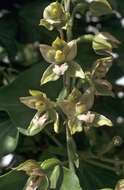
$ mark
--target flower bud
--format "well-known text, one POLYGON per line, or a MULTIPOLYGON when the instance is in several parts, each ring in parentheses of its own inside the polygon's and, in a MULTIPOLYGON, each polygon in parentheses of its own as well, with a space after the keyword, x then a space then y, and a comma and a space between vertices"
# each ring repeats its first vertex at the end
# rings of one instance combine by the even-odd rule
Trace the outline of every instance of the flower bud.
POLYGON ((66 42, 58 37, 57 37, 55 41, 52 43, 52 47, 55 49, 59 50, 63 50, 64 48, 67 44, 66 42))
POLYGON ((119 136, 115 136, 114 138, 113 136, 112 142, 113 140, 113 145, 116 146, 120 146, 121 145, 123 141, 121 137, 119 136))
POLYGON ((54 27, 58 28, 57 29, 65 26, 68 19, 68 15, 64 10, 63 6, 58 2, 54 2, 52 3, 46 7, 43 13, 43 19, 40 20, 40 25, 46 26, 45 27, 49 30, 53 30, 54 27))
POLYGON ((45 8, 43 15, 45 19, 51 18, 52 19, 60 19, 61 17, 62 15, 63 17, 64 12, 63 8, 61 4, 57 2, 55 2, 51 3, 48 7, 45 8))

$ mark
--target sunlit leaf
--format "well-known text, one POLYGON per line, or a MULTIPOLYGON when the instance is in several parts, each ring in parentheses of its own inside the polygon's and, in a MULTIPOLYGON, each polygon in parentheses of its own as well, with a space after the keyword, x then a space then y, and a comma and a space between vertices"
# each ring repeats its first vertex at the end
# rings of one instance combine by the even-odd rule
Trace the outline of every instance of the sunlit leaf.
POLYGON ((98 16, 100 16, 112 13, 112 9, 111 6, 107 0, 93 0, 91 3, 90 7, 90 11, 91 11, 93 15, 98 16))

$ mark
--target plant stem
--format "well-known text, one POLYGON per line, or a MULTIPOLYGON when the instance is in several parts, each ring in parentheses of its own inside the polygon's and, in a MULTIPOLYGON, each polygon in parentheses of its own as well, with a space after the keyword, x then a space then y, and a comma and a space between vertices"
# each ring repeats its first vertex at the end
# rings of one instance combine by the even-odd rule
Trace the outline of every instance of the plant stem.
MULTIPOLYGON (((67 149, 68 159, 69 167, 71 171, 75 172, 75 168, 74 163, 72 156, 71 149, 72 148, 71 145, 71 137, 72 139, 70 132, 69 127, 68 129, 68 125, 66 122, 66 135, 67 149)), ((67 37, 67 41, 70 41, 72 38, 72 18, 70 18, 70 20, 67 26, 66 37, 67 37)), ((65 72, 65 75, 63 77, 63 82, 66 89, 67 87, 68 93, 69 94, 71 86, 70 82, 70 78, 65 72)), ((66 11, 70 13, 70 6, 71 0, 64 0, 64 4, 65 10, 66 11)))
POLYGON ((64 34, 62 29, 60 29, 59 31, 58 29, 61 39, 65 40, 64 39, 64 34))
POLYGON ((57 139, 46 129, 45 128, 45 133, 51 138, 54 143, 55 141, 55 144, 59 147, 63 147, 63 146, 58 139, 57 139))
POLYGON ((64 0, 64 3, 65 11, 70 12, 70 4, 71 0, 64 0))
POLYGON ((66 135, 67 147, 67 151, 68 157, 69 165, 70 171, 71 169, 74 173, 75 172, 74 161, 73 163, 71 152, 70 139, 71 141, 71 135, 67 124, 66 126, 66 135))
POLYGON ((116 172, 116 169, 110 166, 106 165, 102 163, 97 162, 92 160, 87 159, 84 161, 88 163, 99 167, 102 168, 115 172, 116 172))
MULTIPOLYGON (((99 161, 106 162, 111 164, 115 164, 116 162, 116 160, 114 159, 107 158, 103 157, 93 156, 90 158, 97 160, 101 160, 99 161)), ((120 165, 124 165, 124 161, 122 160, 118 160, 118 162, 120 165)))

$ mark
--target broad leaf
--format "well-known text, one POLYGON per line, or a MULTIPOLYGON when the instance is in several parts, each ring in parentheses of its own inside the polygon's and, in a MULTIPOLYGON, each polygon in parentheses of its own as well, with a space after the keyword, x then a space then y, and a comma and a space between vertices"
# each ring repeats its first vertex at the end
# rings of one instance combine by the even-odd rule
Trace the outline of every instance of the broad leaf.
POLYGON ((90 7, 90 11, 91 11, 93 15, 98 16, 100 16, 112 13, 112 9, 111 6, 107 0, 93 0, 91 3, 90 7))
POLYGON ((105 188, 103 189, 99 189, 102 190, 114 190, 110 188, 105 188))
POLYGON ((15 149, 17 145, 19 135, 17 130, 15 126, 12 123, 10 119, 3 121, 0 122, 0 132, 1 130, 0 137, 1 146, 0 151, 0 157, 1 157, 6 154, 9 153, 13 152, 15 149))
MULTIPOLYGON (((40 78, 42 74, 45 69, 45 63, 41 64, 38 64, 29 69, 19 76, 13 83, 6 87, 0 89, 0 110, 3 111, 7 111, 12 121, 16 127, 24 127, 28 126, 35 112, 25 106, 20 102, 19 97, 23 97, 27 95, 29 89, 39 89, 40 83, 39 85, 40 78)), ((48 93, 50 98, 56 98, 60 88, 60 84, 56 83, 55 84, 51 84, 46 86, 43 88, 42 87, 43 92, 44 90, 48 93), (53 89, 57 89, 55 90, 53 92, 53 89)))
POLYGON ((75 173, 64 167, 63 170, 64 170, 64 174, 62 184, 60 188, 60 190, 66 190, 71 188, 71 190, 82 190, 81 186, 80 186, 78 178, 75 173))
POLYGON ((50 182, 51 180, 50 186, 52 189, 56 189, 57 185, 57 181, 59 180, 61 169, 59 165, 58 165, 56 166, 55 166, 50 176, 50 182))
POLYGON ((42 161, 41 168, 44 170, 48 170, 55 167, 56 165, 60 164, 60 161, 58 159, 54 158, 49 158, 51 159, 48 159, 43 162, 42 161))
POLYGON ((11 171, 13 172, 10 172, 2 176, 0 176, 0 189, 2 190, 4 189, 9 190, 12 189, 10 190, 15 190, 19 189, 17 190, 22 190, 26 182, 27 177, 24 175, 24 172, 23 174, 19 172, 11 171))
POLYGON ((80 163, 80 166, 78 170, 78 174, 81 185, 84 190, 97 190, 108 187, 114 188, 117 181, 120 177, 115 174, 115 172, 111 171, 108 170, 97 166, 98 165, 88 163, 88 160, 84 161, 83 159, 80 163))

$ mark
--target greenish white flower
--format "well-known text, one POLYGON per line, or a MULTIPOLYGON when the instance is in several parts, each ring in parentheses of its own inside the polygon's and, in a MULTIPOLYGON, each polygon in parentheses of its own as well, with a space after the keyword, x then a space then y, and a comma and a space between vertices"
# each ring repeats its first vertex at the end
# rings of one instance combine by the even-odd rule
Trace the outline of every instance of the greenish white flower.
POLYGON ((32 136, 37 134, 42 130, 43 130, 45 126, 49 123, 50 123, 54 122, 54 126, 56 130, 55 132, 58 130, 56 129, 59 125, 59 118, 58 114, 55 110, 55 105, 51 100, 47 98, 46 94, 43 93, 39 91, 31 90, 30 89, 30 94, 33 96, 24 97, 20 98, 21 102, 27 106, 33 109, 37 110, 37 112, 34 116, 29 125, 27 129, 25 129, 19 128, 19 131, 24 134, 28 136, 32 136))
POLYGON ((44 26, 49 30, 53 30, 55 28, 59 29, 66 26, 69 16, 69 12, 68 14, 64 9, 64 8, 58 1, 52 3, 46 7, 43 13, 43 19, 40 20, 40 25, 44 26))
POLYGON ((76 57, 77 53, 77 44, 75 40, 72 41, 68 43, 58 37, 57 37, 55 41, 52 44, 52 46, 47 45, 43 44, 40 45, 40 50, 43 57, 48 63, 61 64, 67 62, 67 63, 71 61, 76 57))
POLYGON ((80 132, 84 129, 82 128, 90 129, 90 127, 95 127, 108 126, 112 127, 112 123, 109 119, 102 115, 91 111, 88 111, 92 108, 94 100, 94 94, 92 90, 93 89, 88 88, 83 94, 77 89, 73 89, 73 90, 66 100, 64 100, 61 102, 59 102, 59 105, 63 112, 64 112, 68 119, 68 124, 70 131, 70 132, 72 135, 76 133, 76 132, 80 132))
POLYGON ((67 71, 68 72, 68 76, 73 77, 85 78, 84 73, 80 65, 73 61, 75 58, 77 54, 77 44, 75 40, 68 42, 68 43, 58 37, 57 37, 55 41, 53 42, 51 46, 43 44, 40 45, 40 50, 42 55, 46 62, 51 63, 51 64, 46 70, 43 75, 41 80, 41 84, 44 84, 50 81, 54 81, 60 78, 61 75, 65 75, 63 74, 67 71))

